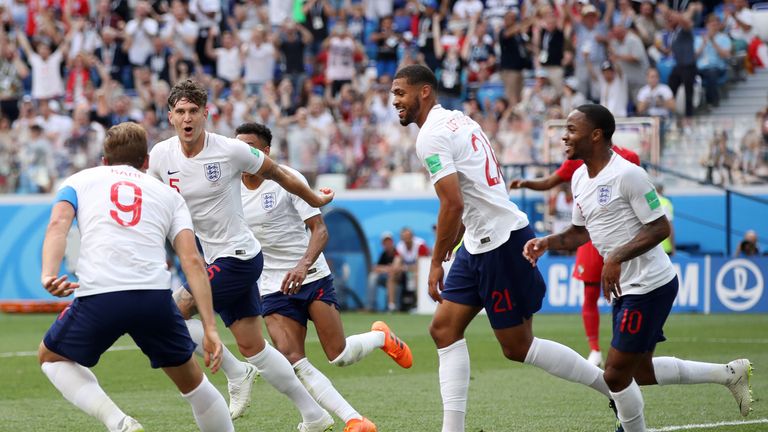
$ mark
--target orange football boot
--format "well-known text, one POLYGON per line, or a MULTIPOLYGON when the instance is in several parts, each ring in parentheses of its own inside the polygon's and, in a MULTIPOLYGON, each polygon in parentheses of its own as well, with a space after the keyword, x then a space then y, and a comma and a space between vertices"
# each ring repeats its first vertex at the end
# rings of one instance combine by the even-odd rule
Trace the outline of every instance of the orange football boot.
POLYGON ((364 417, 360 419, 353 419, 347 422, 343 432, 377 432, 377 428, 375 424, 368 419, 364 417))
POLYGON ((372 326, 372 331, 379 331, 383 332, 385 337, 384 344, 381 348, 386 353, 399 365, 404 368, 411 368, 413 361, 411 351, 407 344, 395 335, 390 329, 387 324, 382 321, 375 321, 372 326))

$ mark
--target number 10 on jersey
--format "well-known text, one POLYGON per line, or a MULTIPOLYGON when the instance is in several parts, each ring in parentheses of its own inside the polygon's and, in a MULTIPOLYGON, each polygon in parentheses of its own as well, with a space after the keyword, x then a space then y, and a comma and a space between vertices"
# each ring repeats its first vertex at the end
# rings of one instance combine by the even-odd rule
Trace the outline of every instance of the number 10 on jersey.
POLYGON ((474 151, 478 152, 481 148, 485 155, 485 169, 486 179, 489 186, 494 186, 500 184, 502 181, 501 169, 491 146, 488 140, 482 132, 481 132, 479 136, 476 134, 472 134, 471 143, 474 151))

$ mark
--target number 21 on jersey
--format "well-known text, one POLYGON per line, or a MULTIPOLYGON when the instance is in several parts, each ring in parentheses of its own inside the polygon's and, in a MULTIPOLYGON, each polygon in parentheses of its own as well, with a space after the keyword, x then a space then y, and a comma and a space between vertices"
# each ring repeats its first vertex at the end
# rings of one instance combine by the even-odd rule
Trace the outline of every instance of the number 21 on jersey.
POLYGON ((501 169, 491 146, 488 140, 484 134, 481 131, 480 134, 472 134, 471 143, 474 151, 477 152, 482 150, 485 155, 485 169, 486 179, 489 186, 494 186, 500 184, 502 181, 501 169))
MULTIPOLYGON (((140 187, 133 183, 128 181, 120 181, 112 185, 110 191, 110 199, 116 209, 111 209, 109 213, 112 219, 120 225, 124 227, 132 227, 139 223, 141 218, 142 206, 142 191, 140 187), (119 196, 121 187, 123 191, 131 191, 133 195, 132 202, 127 204, 120 201, 119 196), (129 219, 123 219, 124 213, 129 213, 129 219)), ((125 192, 123 196, 125 197, 125 192)))

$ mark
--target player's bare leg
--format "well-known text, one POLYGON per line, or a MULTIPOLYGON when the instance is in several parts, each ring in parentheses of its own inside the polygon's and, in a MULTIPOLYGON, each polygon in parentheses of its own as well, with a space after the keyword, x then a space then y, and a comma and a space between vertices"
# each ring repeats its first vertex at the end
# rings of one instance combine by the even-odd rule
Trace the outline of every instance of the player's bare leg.
POLYGON ((536 338, 533 334, 532 326, 533 318, 524 321, 519 325, 503 329, 495 329, 494 332, 500 344, 505 357, 511 360, 536 366, 555 376, 569 381, 583 384, 590 387, 604 395, 608 396, 608 390, 602 378, 602 370, 590 363, 571 348, 556 342, 544 339, 536 338))
POLYGON ((396 311, 397 307, 397 293, 396 291, 400 281, 403 273, 398 270, 393 269, 388 273, 387 284, 387 297, 388 301, 387 310, 388 312, 392 312, 396 311))
MULTIPOLYGON (((227 378, 228 382, 229 404, 229 409, 232 420, 241 417, 250 404, 253 384, 258 374, 256 367, 247 362, 241 361, 224 345, 222 345, 222 360, 221 369, 227 378)), ((192 338, 196 343, 195 353, 202 358, 204 354, 201 343, 204 333, 201 320, 191 318, 198 312, 192 295, 185 289, 181 288, 174 292, 173 296, 192 338)))
POLYGON ((466 411, 470 372, 470 358, 464 334, 467 327, 481 309, 477 306, 470 306, 444 300, 438 305, 429 329, 431 335, 436 345, 439 357, 439 378, 443 408, 443 421, 442 432, 463 432, 465 427, 464 422, 466 411))
POLYGON ((134 419, 124 413, 106 394, 100 386, 96 377, 90 369, 51 351, 41 342, 38 351, 38 358, 43 372, 68 401, 86 413, 102 422, 110 432, 135 432, 144 431, 143 427, 134 419))
POLYGON ((635 381, 640 385, 702 384, 710 383, 725 385, 731 392, 736 401, 742 416, 747 416, 751 410, 752 396, 750 382, 752 371, 752 365, 748 359, 738 359, 725 364, 708 363, 681 359, 673 357, 653 357, 653 353, 645 353, 642 360, 635 373, 635 381))
POLYGON ((229 327, 237 342, 239 350, 249 363, 255 366, 263 378, 276 389, 290 398, 302 414, 303 421, 298 428, 303 431, 324 431, 333 424, 333 419, 312 397, 296 376, 292 367, 288 360, 274 348, 267 344, 262 335, 261 319, 258 315, 237 320, 229 327))
MULTIPOLYGON (((277 349, 286 356, 293 367, 296 375, 315 400, 326 409, 335 414, 347 424, 354 420, 358 422, 363 421, 363 417, 343 398, 333 386, 329 379, 310 363, 305 354, 305 341, 307 329, 302 324, 291 318, 275 313, 265 317, 268 332, 277 349)), ((344 338, 340 318, 335 322, 320 311, 312 314, 312 307, 310 307, 310 316, 312 317, 319 335, 323 334, 336 333, 332 345, 337 348, 341 343, 343 351, 344 338), (325 328, 329 326, 334 328, 325 328)), ((320 304, 331 307, 338 317, 338 312, 331 306, 323 302, 317 301, 312 304, 320 304)), ((325 345, 321 336, 321 345, 325 345)), ((375 431, 375 426, 370 430, 375 431)), ((359 429, 364 431, 368 429, 359 429)))
POLYGON ((234 427, 225 401, 217 390, 208 380, 195 360, 191 357, 186 363, 176 367, 167 367, 162 369, 175 384, 184 397, 192 407, 195 420, 200 430, 204 432, 234 432, 234 427))
POLYGON ((653 353, 631 353, 619 351, 612 347, 608 353, 604 375, 605 382, 610 390, 610 397, 614 402, 619 420, 625 432, 644 432, 646 428, 643 412, 644 402, 638 384, 633 378, 642 363, 648 361, 648 355, 653 353))

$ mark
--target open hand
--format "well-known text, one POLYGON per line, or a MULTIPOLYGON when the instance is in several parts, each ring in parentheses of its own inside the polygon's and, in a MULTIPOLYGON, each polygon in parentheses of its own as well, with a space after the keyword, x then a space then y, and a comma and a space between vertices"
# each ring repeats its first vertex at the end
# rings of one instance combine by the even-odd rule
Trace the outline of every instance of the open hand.
POLYGON ((69 281, 67 275, 63 275, 59 277, 51 276, 42 277, 41 281, 42 285, 48 292, 57 297, 67 297, 76 289, 80 287, 79 283, 69 281))

